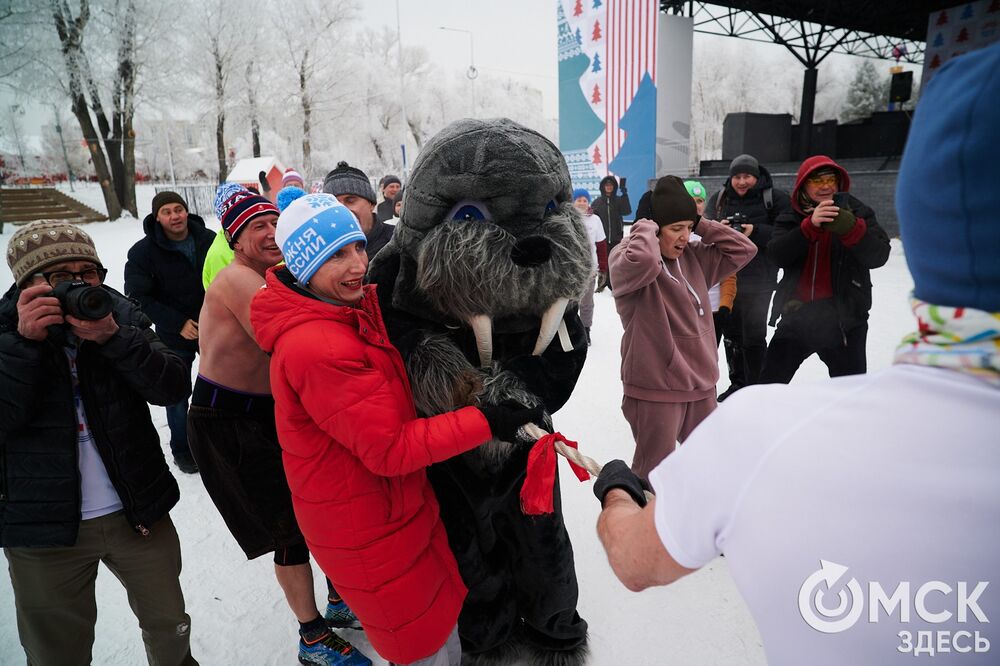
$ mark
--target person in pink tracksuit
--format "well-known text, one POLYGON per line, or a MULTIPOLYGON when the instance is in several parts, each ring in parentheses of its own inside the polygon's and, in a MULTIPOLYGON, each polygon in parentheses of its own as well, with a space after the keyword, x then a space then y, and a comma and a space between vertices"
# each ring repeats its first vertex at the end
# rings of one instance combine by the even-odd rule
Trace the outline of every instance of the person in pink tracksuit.
POLYGON ((621 345, 624 397, 622 409, 637 442, 631 469, 643 480, 716 406, 716 385, 719 376, 717 348, 708 288, 725 276, 735 273, 753 258, 757 248, 744 231, 737 231, 723 223, 699 218, 694 202, 680 179, 668 175, 658 181, 652 195, 653 220, 642 219, 633 224, 629 235, 610 253, 610 271, 616 305, 624 327, 621 345), (701 241, 689 240, 696 225, 701 241))

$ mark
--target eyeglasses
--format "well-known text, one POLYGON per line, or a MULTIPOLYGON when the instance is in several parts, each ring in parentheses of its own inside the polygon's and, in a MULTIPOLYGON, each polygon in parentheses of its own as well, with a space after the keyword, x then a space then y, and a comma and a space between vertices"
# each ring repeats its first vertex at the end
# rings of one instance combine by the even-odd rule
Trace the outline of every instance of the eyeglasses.
POLYGON ((826 174, 822 175, 814 175, 807 178, 809 184, 817 186, 826 186, 828 185, 837 186, 839 180, 836 174, 826 174))
POLYGON ((108 271, 102 267, 97 267, 83 270, 79 272, 65 271, 42 272, 37 274, 42 276, 51 286, 55 286, 60 283, 77 279, 89 282, 98 279, 103 283, 108 271))

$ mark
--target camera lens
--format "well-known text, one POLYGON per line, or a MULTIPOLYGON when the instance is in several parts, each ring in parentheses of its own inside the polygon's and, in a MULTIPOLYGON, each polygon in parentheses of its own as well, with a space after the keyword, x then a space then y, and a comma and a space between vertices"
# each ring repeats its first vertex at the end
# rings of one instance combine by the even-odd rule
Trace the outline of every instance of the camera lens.
POLYGON ((72 282, 62 282, 54 288, 53 295, 58 298, 65 313, 84 320, 98 320, 108 315, 113 310, 113 303, 110 294, 100 287, 91 286, 81 280, 72 282))
POLYGON ((81 319, 92 320, 96 320, 101 319, 109 314, 112 309, 112 301, 109 295, 102 288, 89 286, 80 290, 79 294, 76 298, 76 306, 79 312, 76 316, 81 319))

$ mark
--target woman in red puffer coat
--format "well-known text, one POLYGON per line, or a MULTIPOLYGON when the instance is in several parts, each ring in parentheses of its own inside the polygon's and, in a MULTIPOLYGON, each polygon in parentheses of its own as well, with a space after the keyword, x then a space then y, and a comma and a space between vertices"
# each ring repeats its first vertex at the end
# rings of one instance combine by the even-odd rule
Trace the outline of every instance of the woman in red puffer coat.
POLYGON ((280 216, 275 237, 287 264, 272 268, 251 306, 251 320, 259 346, 271 355, 271 383, 283 461, 299 526, 315 559, 360 620, 373 647, 384 658, 401 665, 442 653, 455 665, 461 659, 456 622, 466 593, 439 517, 439 508, 424 467, 472 449, 495 436, 512 442, 520 425, 541 420, 541 411, 502 406, 468 407, 430 418, 417 419, 402 358, 388 340, 373 286, 361 285, 367 266, 364 236, 352 214, 331 195, 315 194, 296 199, 280 216))

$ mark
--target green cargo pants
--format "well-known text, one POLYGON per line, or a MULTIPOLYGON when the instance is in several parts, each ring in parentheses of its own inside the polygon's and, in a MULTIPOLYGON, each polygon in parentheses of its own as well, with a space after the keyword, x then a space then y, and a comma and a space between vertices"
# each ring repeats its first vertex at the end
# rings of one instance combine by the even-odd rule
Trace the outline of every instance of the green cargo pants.
POLYGON ((190 616, 185 613, 183 597, 179 582, 181 555, 177 533, 168 515, 150 527, 150 534, 144 537, 136 533, 120 511, 81 522, 77 544, 71 547, 41 548, 5 548, 15 600, 19 636, 30 666, 70 666, 90 664, 97 612, 95 586, 99 563, 103 562, 125 587, 130 605, 139 622, 149 664, 155 666, 197 666, 190 652, 190 616))

